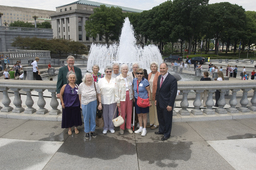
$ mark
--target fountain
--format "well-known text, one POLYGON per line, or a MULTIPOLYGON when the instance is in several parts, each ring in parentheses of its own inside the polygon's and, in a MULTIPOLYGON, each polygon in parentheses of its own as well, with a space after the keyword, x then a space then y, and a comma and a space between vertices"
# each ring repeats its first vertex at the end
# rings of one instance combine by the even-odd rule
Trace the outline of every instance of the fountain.
POLYGON ((92 71, 92 66, 95 64, 99 65, 100 69, 100 72, 103 73, 106 66, 110 66, 114 63, 119 63, 119 65, 123 64, 127 64, 131 70, 132 63, 139 63, 140 67, 145 69, 149 72, 150 71, 149 67, 151 62, 155 62, 159 64, 163 62, 161 54, 157 46, 153 45, 144 46, 144 48, 138 45, 136 45, 136 40, 134 36, 134 33, 132 25, 130 23, 129 18, 125 18, 120 38, 119 43, 119 45, 115 44, 109 46, 100 44, 92 44, 90 49, 89 56, 87 64, 87 69, 88 71, 92 71))

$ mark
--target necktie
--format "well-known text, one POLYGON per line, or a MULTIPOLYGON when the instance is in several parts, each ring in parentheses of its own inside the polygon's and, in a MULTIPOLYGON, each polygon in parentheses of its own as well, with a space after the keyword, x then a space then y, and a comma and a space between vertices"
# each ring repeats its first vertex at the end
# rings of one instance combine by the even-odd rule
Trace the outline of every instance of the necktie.
POLYGON ((160 89, 163 83, 163 76, 162 76, 160 84, 160 89))

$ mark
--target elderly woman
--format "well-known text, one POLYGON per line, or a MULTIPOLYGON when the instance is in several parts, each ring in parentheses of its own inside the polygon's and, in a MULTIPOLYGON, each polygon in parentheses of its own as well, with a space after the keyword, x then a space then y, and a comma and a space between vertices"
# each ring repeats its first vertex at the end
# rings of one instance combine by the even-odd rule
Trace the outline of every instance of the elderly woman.
POLYGON ((154 62, 150 64, 151 73, 149 73, 148 78, 150 86, 150 94, 151 98, 150 99, 151 107, 149 108, 149 112, 150 128, 153 130, 158 128, 159 124, 158 120, 156 107, 154 103, 155 99, 156 92, 157 88, 157 84, 158 78, 160 74, 157 70, 158 70, 158 66, 157 63, 154 62))
POLYGON ((112 122, 114 111, 115 113, 116 106, 115 95, 113 95, 115 92, 115 78, 113 78, 111 77, 112 73, 112 68, 109 66, 108 65, 105 69, 105 77, 100 79, 99 80, 98 85, 100 90, 103 108, 103 117, 104 123, 103 134, 107 134, 108 129, 111 133, 115 133, 114 126, 112 122))
POLYGON ((141 136, 145 136, 147 132, 146 130, 147 118, 147 113, 149 113, 149 107, 144 108, 140 107, 137 105, 137 101, 138 97, 140 97, 144 99, 151 98, 150 93, 150 89, 148 80, 143 77, 144 73, 144 71, 142 68, 138 68, 136 72, 136 77, 138 78, 134 78, 133 82, 133 86, 135 102, 135 108, 137 115, 138 113, 138 117, 140 128, 134 132, 137 133, 141 133, 141 136))
POLYGON ((119 64, 118 63, 114 63, 112 69, 113 67, 112 77, 115 78, 120 75, 119 68, 119 64))
MULTIPOLYGON (((118 108, 119 106, 119 111, 121 112, 121 116, 125 119, 126 117, 126 128, 127 128, 129 133, 133 133, 133 131, 131 129, 131 121, 132 111, 132 107, 133 101, 132 103, 133 95, 132 84, 133 80, 132 76, 128 75, 127 76, 128 70, 128 66, 125 64, 124 63, 121 67, 121 74, 116 78, 115 89, 115 95, 117 103, 118 108)), ((120 126, 120 134, 124 134, 125 127, 125 123, 120 126)))
POLYGON ((128 75, 132 76, 134 79, 136 76, 136 71, 139 67, 139 64, 137 63, 133 63, 132 68, 132 72, 129 72, 128 75))
POLYGON ((104 75, 100 73, 99 70, 100 69, 98 65, 94 65, 92 68, 93 72, 92 76, 93 75, 94 82, 98 82, 99 78, 102 78, 103 76, 104 75))
POLYGON ((62 128, 68 128, 68 134, 71 135, 72 133, 72 129, 71 129, 74 125, 75 133, 76 134, 80 133, 79 132, 77 128, 77 126, 81 126, 82 124, 81 116, 80 105, 79 97, 77 93, 78 89, 78 85, 76 83, 75 85, 76 79, 76 75, 74 72, 70 71, 67 75, 67 81, 68 83, 64 85, 63 86, 60 91, 60 98, 62 106, 62 128))
POLYGON ((79 99, 82 107, 82 111, 84 119, 84 132, 86 133, 84 137, 89 138, 90 133, 92 137, 96 137, 95 129, 96 125, 96 121, 95 123, 96 118, 97 98, 98 96, 99 106, 98 104, 98 109, 101 110, 102 108, 101 101, 100 90, 98 86, 98 84, 93 81, 93 77, 91 73, 86 73, 81 83, 78 88, 79 99))

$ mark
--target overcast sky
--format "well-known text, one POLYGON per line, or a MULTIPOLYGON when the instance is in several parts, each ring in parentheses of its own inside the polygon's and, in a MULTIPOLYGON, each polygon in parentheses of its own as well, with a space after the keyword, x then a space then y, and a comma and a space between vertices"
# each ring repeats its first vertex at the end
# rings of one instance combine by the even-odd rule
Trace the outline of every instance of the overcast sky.
MULTIPOLYGON (((55 12, 55 7, 63 5, 77 1, 75 0, 0 0, 0 5, 15 6, 20 7, 37 8, 37 9, 54 10, 55 12)), ((144 10, 148 10, 155 6, 157 6, 167 0, 92 0, 90 1, 95 1, 105 3, 121 6, 129 7, 144 10)), ((229 2, 232 4, 236 4, 243 7, 246 11, 256 11, 256 9, 255 0, 228 0, 224 1, 218 0, 210 0, 209 3, 225 2, 229 2)))

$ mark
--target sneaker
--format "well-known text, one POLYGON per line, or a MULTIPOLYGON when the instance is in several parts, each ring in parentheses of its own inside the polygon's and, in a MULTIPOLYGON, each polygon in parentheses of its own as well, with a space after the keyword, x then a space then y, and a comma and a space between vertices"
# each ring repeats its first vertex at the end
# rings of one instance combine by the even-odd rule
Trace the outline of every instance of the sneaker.
POLYGON ((139 129, 135 131, 136 134, 141 133, 143 128, 141 126, 139 129))
POLYGON ((141 136, 145 137, 143 136, 146 136, 147 132, 146 128, 143 128, 141 135, 141 136))
POLYGON ((88 140, 89 136, 89 133, 86 133, 85 135, 85 139, 86 137, 88 140))
POLYGON ((120 134, 123 135, 124 134, 124 130, 120 128, 120 134))
POLYGON ((133 131, 131 129, 127 129, 130 134, 133 134, 133 131))
POLYGON ((94 138, 96 138, 97 134, 95 132, 91 132, 91 136, 94 138))
POLYGON ((116 132, 114 131, 116 130, 112 129, 110 131, 112 134, 116 132))
POLYGON ((107 130, 103 130, 103 134, 106 135, 107 134, 107 130))

